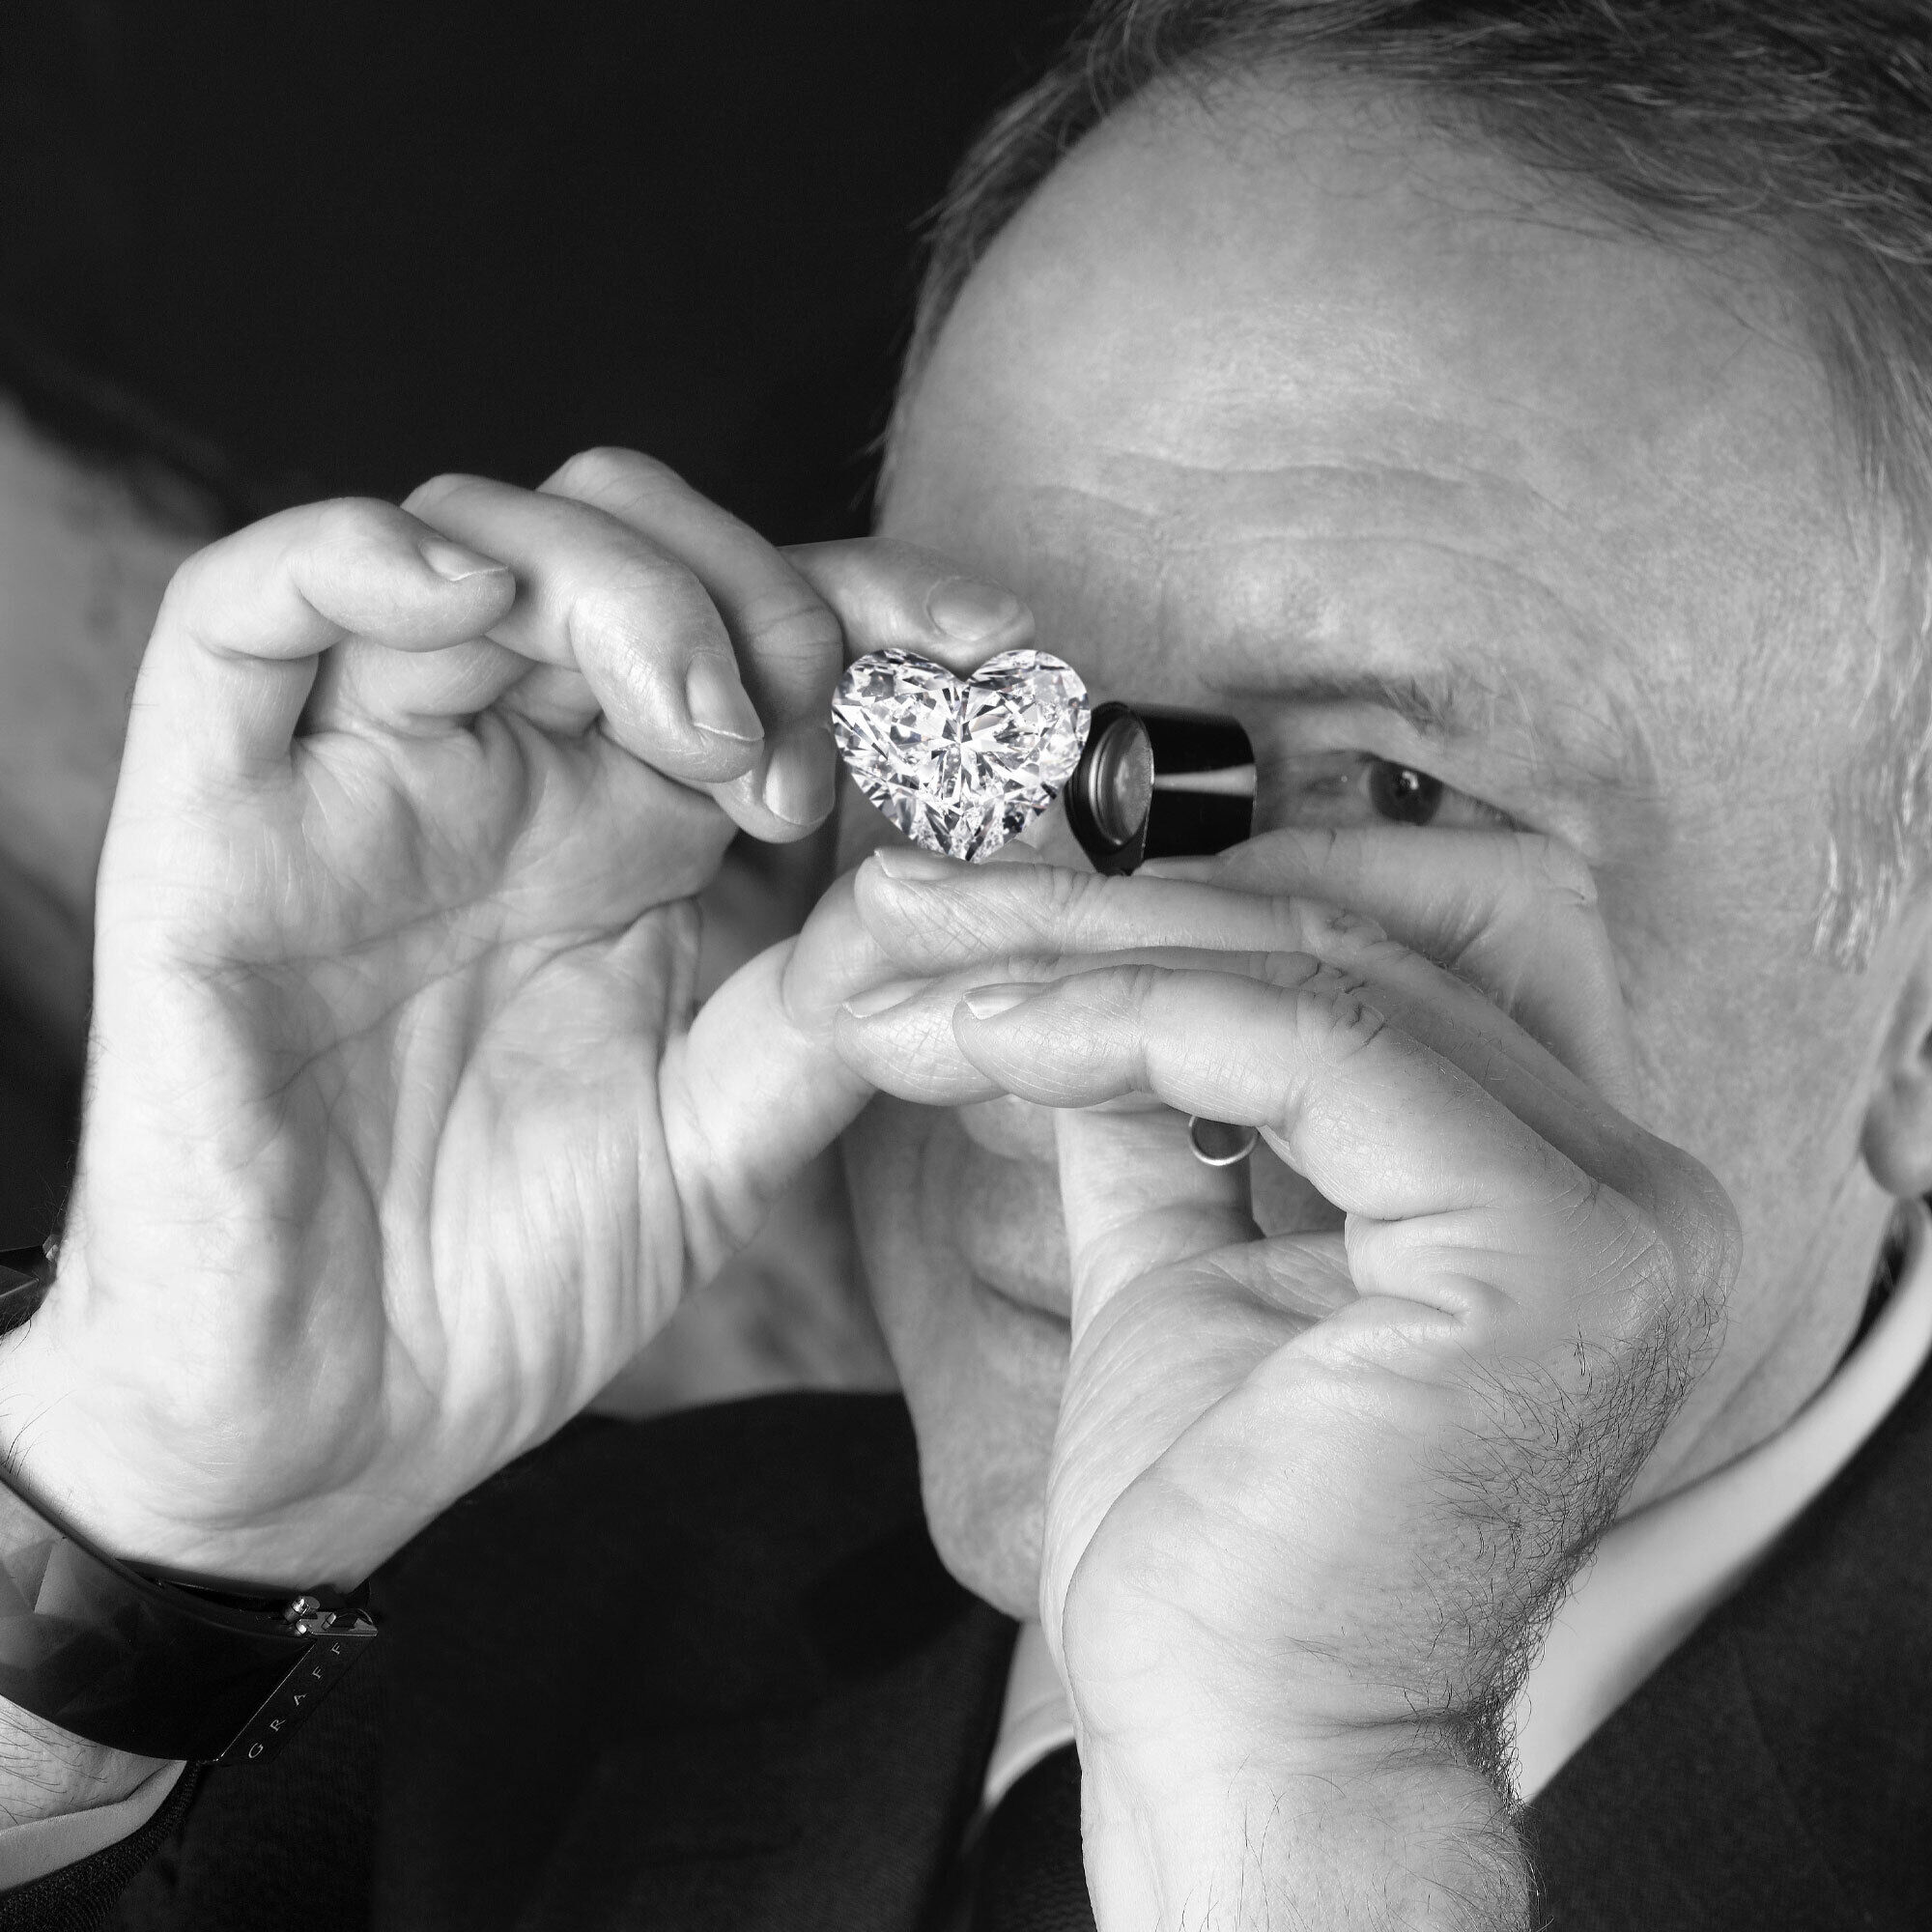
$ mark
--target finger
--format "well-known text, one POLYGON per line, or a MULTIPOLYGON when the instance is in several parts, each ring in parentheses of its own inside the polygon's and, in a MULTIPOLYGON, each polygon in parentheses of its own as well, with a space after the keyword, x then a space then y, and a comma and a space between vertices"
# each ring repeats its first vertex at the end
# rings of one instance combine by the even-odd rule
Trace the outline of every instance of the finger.
POLYGON ((370 729, 423 737, 448 732, 501 699, 532 670, 526 660, 487 639, 472 639, 429 652, 404 653, 373 639, 349 639, 323 656, 303 717, 304 731, 370 729))
POLYGON ((875 1091, 860 1071, 841 1061, 833 1043, 833 1022, 841 1003, 895 970, 872 944, 852 909, 849 880, 840 880, 820 899, 800 933, 753 958, 720 986, 666 1058, 660 1088, 668 1150, 688 1211, 689 1241, 700 1275, 709 1273, 755 1233, 774 1201, 804 1165, 854 1119, 875 1091))
POLYGON ((259 781, 285 770, 294 735, 311 693, 321 654, 354 638, 389 652, 433 655, 483 633, 509 609, 517 586, 503 561, 460 545, 391 504, 343 498, 279 513, 211 546, 184 563, 168 588, 138 680, 130 715, 125 773, 137 783, 153 769, 224 782, 259 781))
POLYGON ((1243 954, 1175 948, 1139 949, 1099 956, 1067 955, 1020 957, 984 962, 965 972, 930 978, 904 978, 874 941, 872 952, 881 964, 835 1018, 840 1052, 873 1086, 901 1099, 931 1106, 958 1106, 1002 1097, 1005 1092, 963 1051, 954 1025, 961 1002, 990 987, 1024 984, 1039 986, 1100 970, 1143 965, 1245 975, 1277 983, 1307 983, 1326 972, 1325 983, 1337 988, 1360 982, 1306 952, 1243 954))
POLYGON ((1192 1156, 1186 1118, 1167 1108, 1152 1112, 1114 1113, 1062 1108, 1054 1116, 1063 1215, 1067 1239, 1076 1347, 1090 1314, 1133 1281, 1157 1270, 1260 1237, 1250 1208, 1246 1164, 1212 1169, 1192 1156))
POLYGON ((832 805, 838 765, 826 724, 833 690, 848 657, 896 644, 963 669, 1031 636, 1031 615, 1010 592, 974 582, 947 559, 903 544, 871 540, 776 549, 745 525, 700 496, 666 466, 635 452, 601 448, 575 457, 542 487, 605 510, 685 564, 712 596, 735 645, 739 671, 768 732, 764 761, 733 781, 725 805, 742 823, 757 804, 809 827, 820 822, 832 805))
POLYGON ((956 563, 937 553, 890 539, 865 539, 791 547, 784 555, 839 615, 849 657, 891 648, 910 650, 966 674, 999 652, 1027 646, 1035 635, 1032 611, 1012 591, 962 574, 956 563))
POLYGON ((835 800, 836 760, 826 723, 831 695, 844 660, 839 621, 802 575, 765 538, 693 489, 669 468, 638 452, 601 447, 576 455, 541 485, 543 491, 595 506, 685 566, 712 600, 732 646, 735 673, 765 729, 762 756, 718 795, 734 819, 755 831, 762 816, 767 837, 796 838, 823 821, 835 800))
MULTIPOLYGON (((1292 1170, 1344 1215, 1355 1210, 1287 1145, 1262 1107, 1269 1089, 1267 1060, 1250 1052, 1252 1015, 1235 1005, 1205 1042, 1208 1062, 1225 1079, 1217 1094, 1178 1095, 1155 1085, 1048 1093, 1006 1082, 976 1048, 968 1023, 975 1010, 1020 1005, 1053 989, 1132 983, 1137 974, 1200 985, 1227 982, 1234 974, 1306 1003, 1329 1003, 1392 1022, 1402 1037, 1473 1083, 1539 1144, 1640 1206, 1686 1252, 1705 1225, 1728 1225, 1729 1210, 1716 1182, 1696 1162, 1635 1126, 1472 988, 1391 941, 1376 940, 1344 966, 1310 952, 1235 954, 1168 948, 1105 956, 1015 959, 932 980, 868 980, 868 991, 842 1009, 837 1037, 841 1058, 875 1087, 925 1104, 953 1105, 1006 1095, 1053 1107, 1125 1107, 1138 1093, 1191 1113, 1256 1125, 1292 1170)), ((1037 1083, 1050 1063, 1027 1069, 1037 1083)), ((1075 1021, 1069 1045, 1083 1043, 1075 1021)))
MULTIPOLYGON (((1589 868, 1572 846, 1543 835, 1384 828, 1270 832, 1208 861, 1185 862, 1188 878, 1263 895, 1307 893, 1352 908, 1378 922, 1391 936, 1471 981, 1626 1114, 1637 1096, 1627 1006, 1589 868)), ((1181 868, 1160 861, 1171 877, 1181 868)))
MULTIPOLYGON (((1735 1219, 1715 1181, 1697 1163, 1633 1128, 1608 1129, 1552 1107, 1545 1117, 1575 1152, 1532 1125, 1535 1104, 1511 1105, 1367 1004, 1330 970, 1284 960, 1284 972, 1306 976, 1289 984, 1151 966, 1106 969, 1037 985, 985 988, 963 1002, 954 1023, 965 1054, 1005 1090, 1051 1107, 1090 1107, 1130 1093, 1151 1094, 1178 1110, 1256 1124, 1282 1156, 1350 1216, 1349 1252, 1361 1296, 1419 1304, 1497 1347, 1510 1334, 1534 1356, 1587 1333, 1613 1349, 1649 1326, 1679 1337, 1708 1333, 1735 1267, 1735 1219)), ((1346 1319, 1367 1332, 1387 1310, 1350 1308, 1346 1319)))
MULTIPOLYGON (((1468 1068, 1497 1052, 1548 1072, 1548 1055, 1616 1106, 1634 1092, 1622 998, 1595 910, 1581 914, 1569 943, 1544 943, 1536 971, 1510 980, 1515 1010, 1487 986, 1472 1000, 1473 974, 1443 966, 1350 897, 1359 865, 1336 878, 1308 864, 1309 887, 1225 889, 1217 877, 1111 877, 1055 867, 967 866, 919 851, 886 846, 858 871, 859 904, 879 942, 916 973, 936 975, 975 958, 1058 951, 1084 955, 1161 946, 1217 944, 1233 952, 1310 951, 1400 993, 1406 1021, 1413 1003, 1435 1001, 1452 1012, 1477 1057, 1454 1054, 1468 1068), (1519 1014, 1532 999, 1548 1038, 1522 1026, 1519 1014), (1574 980, 1558 990, 1541 985, 1560 968, 1574 971, 1574 980)), ((1529 869, 1525 859, 1516 874, 1465 865, 1476 880, 1461 900, 1481 939, 1486 966, 1506 957, 1511 944, 1543 944, 1534 935, 1556 917, 1539 922, 1510 879, 1529 869), (1497 907, 1494 929, 1479 925, 1482 907, 1497 907)), ((1442 921, 1421 921, 1404 904, 1396 878, 1382 875, 1372 897, 1410 931, 1436 942, 1442 921)), ((1325 841, 1310 839, 1318 861, 1325 841)))
POLYGON ((1007 1091, 1054 1107, 1088 1107, 1130 1094, 1150 1094, 1179 1111, 1255 1124, 1344 1211, 1381 1221, 1547 1205, 1551 1189, 1578 1184, 1577 1168, 1465 1073, 1393 1025, 1336 974, 1309 960, 1295 984, 1275 984, 1226 974, 1172 971, 1154 966, 1111 967, 1036 985, 986 987, 963 1000, 954 1022, 963 1052, 1007 1091))
POLYGON ((1270 960, 1304 953, 1359 978, 1377 1006, 1495 1090, 1501 1073, 1521 1074, 1533 1091, 1550 1088, 1591 1112, 1596 1105, 1588 1085, 1466 981, 1389 937, 1373 921, 1312 898, 1226 892, 1219 887, 1172 879, 1121 879, 1041 866, 966 866, 910 849, 885 848, 854 874, 858 908, 881 947, 937 991, 898 1018, 934 1027, 936 993, 986 982, 1021 957, 1061 958, 1060 969, 1017 971, 1013 978, 1063 977, 1070 960, 1085 967, 1107 955, 1180 966, 1215 963, 1202 942, 1226 950, 1223 970, 1270 978, 1270 960))
MULTIPOLYGON (((1465 1373, 1468 1351, 1546 1361, 1582 1339, 1603 1350, 1657 1324, 1678 1278, 1666 1241, 1635 1203, 1588 1175, 1469 1077, 1328 979, 1287 988, 1224 975, 1114 968, 1035 987, 990 988, 963 1003, 956 1023, 964 1051, 1006 1089, 1046 1105, 1082 1108, 1130 1093, 1151 1094, 1178 1110, 1249 1122, 1350 1216, 1349 1256, 1361 1299, 1339 1312, 1334 1346, 1404 1353, 1416 1347, 1443 1372, 1465 1373)), ((1125 1257, 1073 1275, 1075 1328, 1102 1321, 1129 1283, 1164 1279, 1135 1272, 1125 1257)))
POLYGON ((882 948, 912 973, 930 977, 987 960, 1039 954, 1099 955, 1133 949, 1209 947, 1244 952, 1317 952, 1336 960, 1358 958, 1384 936, 1372 920, 1314 896, 1264 896, 1188 882, 1114 877, 1039 863, 964 864, 906 844, 879 847, 855 873, 856 906, 882 948))
MULTIPOLYGON (((462 542, 501 557, 517 572, 517 600, 490 629, 489 639, 532 666, 581 677, 595 702, 600 728, 644 764, 677 781, 709 790, 731 810, 728 781, 756 767, 764 750, 763 726, 737 678, 731 641, 709 593, 688 567, 594 506, 480 479, 448 475, 425 485, 411 497, 409 507, 462 542)), ((761 808, 740 812, 740 822, 761 836, 796 836, 761 808)), ((569 688, 553 679, 550 696, 569 688)))

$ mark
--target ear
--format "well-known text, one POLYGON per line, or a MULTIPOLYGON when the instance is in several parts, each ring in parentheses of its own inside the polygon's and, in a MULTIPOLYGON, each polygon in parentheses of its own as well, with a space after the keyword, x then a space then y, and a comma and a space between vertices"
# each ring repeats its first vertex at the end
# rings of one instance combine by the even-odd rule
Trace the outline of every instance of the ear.
POLYGON ((1877 1185, 1900 1199, 1932 1194, 1932 958, 1923 958, 1905 982, 1887 1037, 1863 1124, 1861 1151, 1877 1185))

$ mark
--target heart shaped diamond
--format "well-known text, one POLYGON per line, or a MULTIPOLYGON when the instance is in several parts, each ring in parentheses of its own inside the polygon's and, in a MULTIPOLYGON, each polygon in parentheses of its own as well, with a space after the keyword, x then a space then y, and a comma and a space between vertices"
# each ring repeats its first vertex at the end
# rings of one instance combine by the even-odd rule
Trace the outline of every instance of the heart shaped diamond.
POLYGON ((1092 718, 1085 684, 1071 668, 1051 654, 1030 649, 1002 652, 963 680, 940 665, 895 648, 862 657, 847 668, 834 697, 831 724, 841 754, 866 797, 910 839, 934 851, 966 861, 983 856, 1009 840, 1050 805, 1079 764, 1092 718))

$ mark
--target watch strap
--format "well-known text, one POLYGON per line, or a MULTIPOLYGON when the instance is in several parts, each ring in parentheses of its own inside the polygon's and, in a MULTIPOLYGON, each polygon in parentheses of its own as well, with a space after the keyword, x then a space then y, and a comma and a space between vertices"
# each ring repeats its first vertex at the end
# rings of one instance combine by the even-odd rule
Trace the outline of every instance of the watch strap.
MULTIPOLYGON (((320 1589, 273 1596, 251 1586, 148 1574, 100 1550, 0 1466, 0 1697, 86 1740, 140 1755, 219 1765, 270 1759, 378 1633, 359 1600, 320 1589)), ((0 1252, 0 1334, 30 1316, 46 1288, 51 1257, 40 1248, 0 1252)))

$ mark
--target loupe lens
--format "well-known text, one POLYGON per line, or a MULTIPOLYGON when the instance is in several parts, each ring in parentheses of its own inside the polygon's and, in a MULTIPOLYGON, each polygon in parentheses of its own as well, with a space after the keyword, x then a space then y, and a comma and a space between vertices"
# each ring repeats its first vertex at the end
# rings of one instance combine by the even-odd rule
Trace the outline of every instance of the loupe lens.
POLYGON ((1097 834, 1114 847, 1124 847, 1143 830, 1152 802, 1154 772, 1152 751, 1145 727, 1135 715, 1123 712, 1110 720, 1100 730, 1081 767, 1085 794, 1083 803, 1097 834))
POLYGON ((1151 707, 1133 708, 1115 702, 1094 709, 1085 753, 1065 794, 1068 824, 1093 864, 1103 873, 1130 873, 1147 858, 1215 852, 1250 836, 1254 783, 1253 754, 1244 730, 1232 719, 1151 707))

